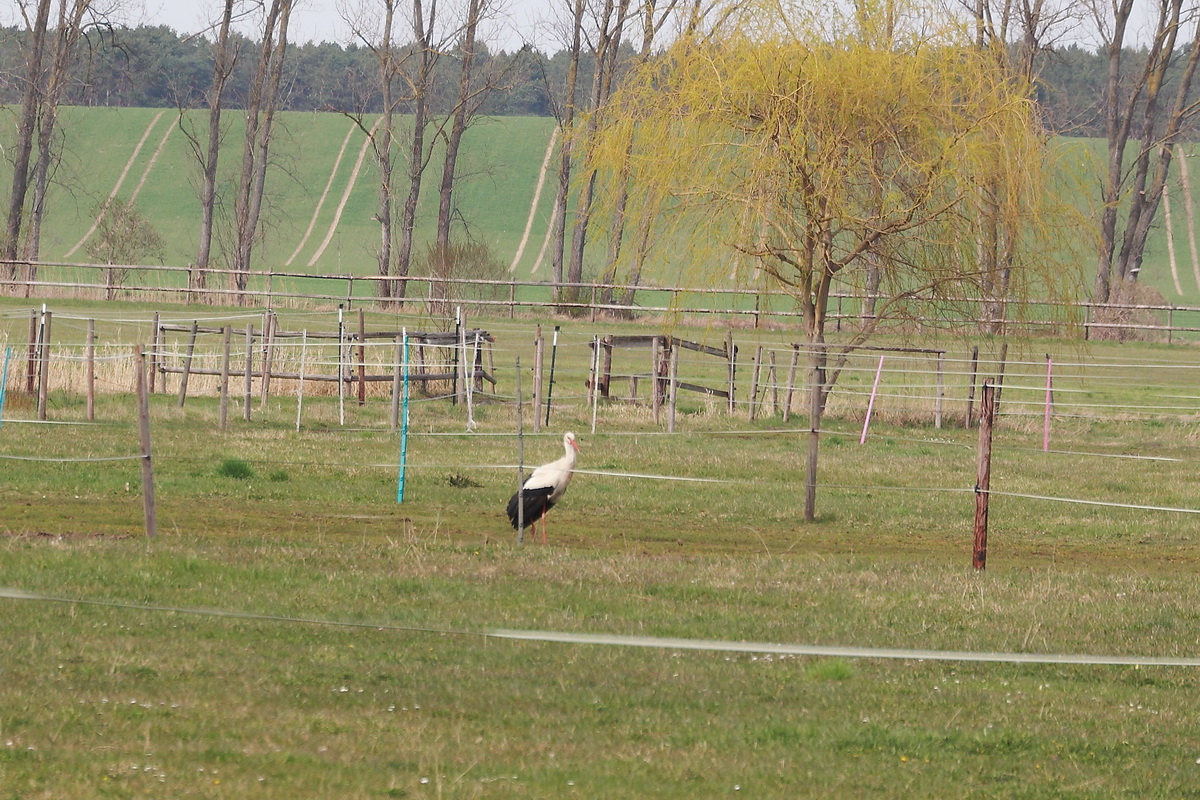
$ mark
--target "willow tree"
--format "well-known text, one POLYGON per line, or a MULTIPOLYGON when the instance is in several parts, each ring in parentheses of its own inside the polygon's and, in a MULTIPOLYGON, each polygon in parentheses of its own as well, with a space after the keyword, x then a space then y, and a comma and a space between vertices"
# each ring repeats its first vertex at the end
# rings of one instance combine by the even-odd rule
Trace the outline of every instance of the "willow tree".
POLYGON ((1047 227, 1029 221, 1047 218, 1042 174, 1048 153, 1026 88, 972 44, 970 32, 947 23, 935 34, 936 12, 901 2, 860 3, 846 14, 824 5, 819 13, 753 0, 708 16, 721 21, 684 38, 633 76, 609 105, 590 153, 615 177, 626 160, 628 136, 638 137, 628 167, 640 196, 664 198, 641 213, 656 215, 657 241, 679 262, 727 264, 733 255, 750 261, 796 300, 807 344, 810 421, 805 518, 815 519, 816 468, 821 416, 850 353, 891 320, 962 321, 962 300, 996 279, 977 255, 981 217, 975 213, 979 187, 1004 185, 999 221, 1019 239, 1012 251, 1008 284, 1014 294, 1050 291, 1064 285, 1067 273, 1042 246, 1047 227), (830 297, 835 290, 863 296, 870 281, 875 306, 833 342, 826 337, 830 297))

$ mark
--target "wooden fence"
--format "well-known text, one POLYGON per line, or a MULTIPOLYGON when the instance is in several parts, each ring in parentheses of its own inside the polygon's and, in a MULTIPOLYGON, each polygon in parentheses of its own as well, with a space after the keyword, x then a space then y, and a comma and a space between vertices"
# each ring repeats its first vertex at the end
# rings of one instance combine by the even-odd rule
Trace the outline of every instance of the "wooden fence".
MULTIPOLYGON (((42 299, 57 296, 107 297, 113 288, 106 282, 111 269, 127 273, 126 283, 117 289, 118 298, 153 302, 226 304, 267 308, 330 306, 422 309, 432 316, 444 316, 450 305, 462 305, 476 314, 516 317, 518 313, 553 312, 597 320, 599 315, 630 317, 665 314, 743 320, 757 328, 766 325, 795 325, 801 313, 788 293, 764 288, 693 287, 587 283, 565 283, 556 287, 542 281, 441 279, 422 276, 320 275, 273 271, 255 271, 238 275, 246 280, 246 289, 233 289, 235 271, 211 269, 205 273, 211 288, 196 288, 192 268, 155 265, 106 266, 74 262, 0 262, 0 275, 15 275, 11 280, 0 280, 0 292, 12 296, 42 299), (635 292, 638 303, 602 302, 605 295, 635 292), (380 283, 388 283, 388 298, 380 297, 380 283), (219 281, 230 286, 212 288, 219 281)), ((1138 336, 1172 340, 1200 333, 1200 307, 1165 304, 1108 304, 1005 301, 1008 308, 1023 308, 1018 322, 1011 313, 1002 321, 984 314, 996 301, 966 296, 948 303, 959 310, 957 320, 941 319, 929 325, 972 325, 989 332, 1058 333, 1076 325, 1085 339, 1099 335, 1114 338, 1138 336)), ((862 295, 835 293, 830 297, 829 319, 837 330, 862 316, 865 303, 862 295)), ((927 324, 919 319, 905 319, 904 325, 927 324)))

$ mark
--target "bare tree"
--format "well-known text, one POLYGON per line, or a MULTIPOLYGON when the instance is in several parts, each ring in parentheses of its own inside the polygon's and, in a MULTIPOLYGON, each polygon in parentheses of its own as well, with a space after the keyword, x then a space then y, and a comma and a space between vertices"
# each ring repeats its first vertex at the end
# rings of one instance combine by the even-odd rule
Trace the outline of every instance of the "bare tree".
MULTIPOLYGON (((1010 0, 967 0, 965 5, 973 20, 976 47, 993 58, 1001 71, 1007 74, 1032 102, 1035 97, 1035 88, 1045 54, 1062 37, 1078 30, 1078 9, 1068 0, 1025 0, 1016 4, 1010 0)), ((986 327, 993 332, 1000 332, 1006 315, 1006 302, 1010 289, 1012 265, 1021 235, 1011 227, 1013 218, 1004 214, 1001 209, 1013 199, 1007 196, 1008 186, 995 175, 984 174, 975 190, 976 212, 979 218, 976 247, 980 276, 979 287, 983 297, 982 318, 986 327)), ((865 310, 872 315, 880 271, 877 266, 869 274, 865 310)))
POLYGON ((92 6, 91 0, 74 0, 69 4, 63 1, 59 7, 58 21, 54 37, 52 62, 40 98, 37 129, 38 155, 33 172, 33 198, 25 240, 24 257, 29 263, 29 281, 36 279, 36 262, 40 255, 41 228, 46 209, 46 198, 51 174, 59 156, 53 147, 58 138, 58 113, 70 69, 74 61, 78 43, 84 34, 85 19, 92 6))
POLYGON ((212 83, 207 95, 208 111, 208 131, 203 143, 185 124, 185 118, 181 110, 180 127, 186 135, 201 170, 200 202, 201 218, 196 260, 193 274, 189 277, 190 289, 206 289, 213 241, 217 192, 217 170, 223 136, 222 119, 225 89, 235 66, 236 52, 231 42, 230 30, 234 14, 235 0, 224 0, 215 45, 212 83))
POLYGON ((1093 301, 1103 304, 1122 297, 1138 280, 1148 233, 1156 215, 1171 163, 1174 144, 1184 123, 1196 113, 1196 104, 1188 98, 1200 55, 1200 25, 1196 25, 1196 10, 1182 0, 1155 0, 1153 28, 1144 50, 1131 51, 1127 43, 1136 0, 1114 0, 1107 9, 1097 2, 1090 5, 1109 62, 1105 101, 1105 121, 1107 144, 1107 169, 1103 176, 1099 247, 1093 294, 1093 301), (1182 48, 1178 48, 1179 34, 1188 24, 1194 27, 1193 38, 1182 48), (1118 231, 1121 201, 1127 201, 1123 231, 1118 231), (1126 152, 1131 141, 1140 141, 1130 162, 1126 152), (1174 76, 1175 97, 1168 97, 1170 75, 1174 76), (1125 59, 1135 57, 1138 61, 1130 70, 1125 59))
MULTIPOLYGON (((344 111, 355 123, 367 138, 379 169, 379 203, 375 218, 380 225, 380 243, 377 253, 377 274, 384 279, 378 282, 377 293, 382 298, 390 298, 394 291, 399 297, 404 295, 404 282, 396 288, 387 278, 392 275, 393 255, 396 228, 394 206, 394 171, 393 149, 397 138, 395 116, 400 103, 413 98, 397 89, 409 58, 419 62, 421 45, 416 43, 408 49, 397 47, 395 34, 400 5, 396 0, 363 0, 352 7, 344 7, 340 13, 350 26, 353 35, 375 57, 376 85, 382 105, 381 115, 377 122, 369 123, 361 111, 344 111)), ((422 14, 420 0, 414 2, 414 13, 422 14)))
POLYGON ((200 169, 200 234, 196 249, 196 261, 188 280, 188 288, 203 290, 208 286, 208 273, 215 234, 217 202, 217 167, 225 134, 221 120, 225 107, 225 92, 237 61, 237 49, 233 43, 230 31, 235 15, 236 0, 223 0, 221 15, 213 25, 217 32, 213 47, 213 63, 212 82, 205 97, 208 108, 208 131, 202 136, 189 123, 187 110, 181 102, 179 109, 179 129, 184 135, 200 169))
MULTIPOLYGON (((400 212, 400 234, 396 250, 396 274, 400 279, 407 278, 412 269, 414 234, 417 223, 417 206, 421 198, 421 187, 431 154, 427 141, 430 120, 429 95, 441 50, 435 37, 437 26, 437 0, 413 0, 412 25, 414 55, 408 68, 400 73, 407 82, 409 101, 412 106, 412 134, 408 142, 408 186, 400 212)), ((403 301, 409 285, 402 279, 393 296, 403 301)))
POLYGON ((254 244, 258 236, 274 122, 279 100, 292 0, 272 0, 264 20, 258 63, 250 89, 243 156, 235 205, 236 238, 232 264, 236 289, 243 292, 247 285, 254 244))
MULTIPOLYGON (((613 304, 616 298, 613 285, 616 281, 625 232, 630 187, 629 180, 629 160, 632 156, 635 142, 635 130, 630 128, 623 161, 620 168, 616 186, 617 196, 614 203, 608 234, 609 242, 604 271, 601 280, 607 286, 602 290, 601 303, 613 304)), ((642 22, 642 42, 633 66, 637 68, 647 63, 651 55, 655 39, 675 10, 679 0, 666 0, 660 8, 658 0, 644 0, 641 8, 642 22)), ((628 278, 628 287, 620 300, 623 305, 632 305, 644 262, 644 255, 651 228, 650 217, 644 217, 635 235, 635 245, 642 257, 634 259, 628 278)))
POLYGON ((584 13, 587 0, 573 0, 571 24, 571 43, 568 50, 569 63, 564 98, 553 106, 559 129, 563 132, 558 173, 558 181, 554 204, 551 252, 552 278, 555 300, 564 298, 562 286, 564 276, 567 202, 570 188, 572 160, 572 132, 575 121, 578 77, 582 47, 584 13))
MULTIPOLYGON (((593 135, 603 114, 603 108, 613 88, 622 38, 631 0, 604 0, 603 9, 596 20, 597 34, 594 44, 595 66, 589 99, 590 111, 583 135, 585 140, 593 135)), ((578 196, 567 275, 568 283, 576 284, 582 282, 584 257, 598 170, 586 164, 578 196)), ((571 288, 566 293, 568 300, 576 300, 578 288, 571 288)))
POLYGON ((16 278, 16 261, 23 224, 24 208, 28 191, 35 132, 42 91, 41 82, 46 46, 46 36, 52 0, 38 0, 33 21, 28 18, 28 6, 22 2, 20 8, 30 32, 29 47, 26 64, 26 75, 13 158, 13 177, 4 239, 1 243, 0 256, 7 262, 6 274, 9 281, 16 278))

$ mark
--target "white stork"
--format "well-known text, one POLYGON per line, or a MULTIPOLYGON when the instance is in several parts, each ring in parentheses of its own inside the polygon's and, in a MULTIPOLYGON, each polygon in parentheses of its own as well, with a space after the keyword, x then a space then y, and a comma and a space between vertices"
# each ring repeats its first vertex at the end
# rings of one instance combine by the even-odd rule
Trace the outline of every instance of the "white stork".
POLYGON ((536 468, 519 492, 515 493, 508 502, 507 514, 515 530, 522 520, 536 536, 536 521, 542 519, 542 543, 547 541, 544 516, 563 496, 571 480, 579 447, 574 434, 568 431, 562 438, 565 454, 562 458, 536 468), (518 513, 523 496, 523 515, 519 518, 518 513))

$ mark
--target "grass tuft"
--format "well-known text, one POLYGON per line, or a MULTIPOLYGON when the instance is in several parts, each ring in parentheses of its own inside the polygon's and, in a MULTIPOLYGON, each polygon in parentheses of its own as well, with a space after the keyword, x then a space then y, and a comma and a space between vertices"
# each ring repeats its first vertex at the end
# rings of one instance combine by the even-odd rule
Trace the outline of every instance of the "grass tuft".
POLYGON ((253 469, 247 461, 241 459, 231 458, 223 460, 217 467, 216 472, 219 476, 239 480, 244 480, 252 478, 255 474, 253 469))

